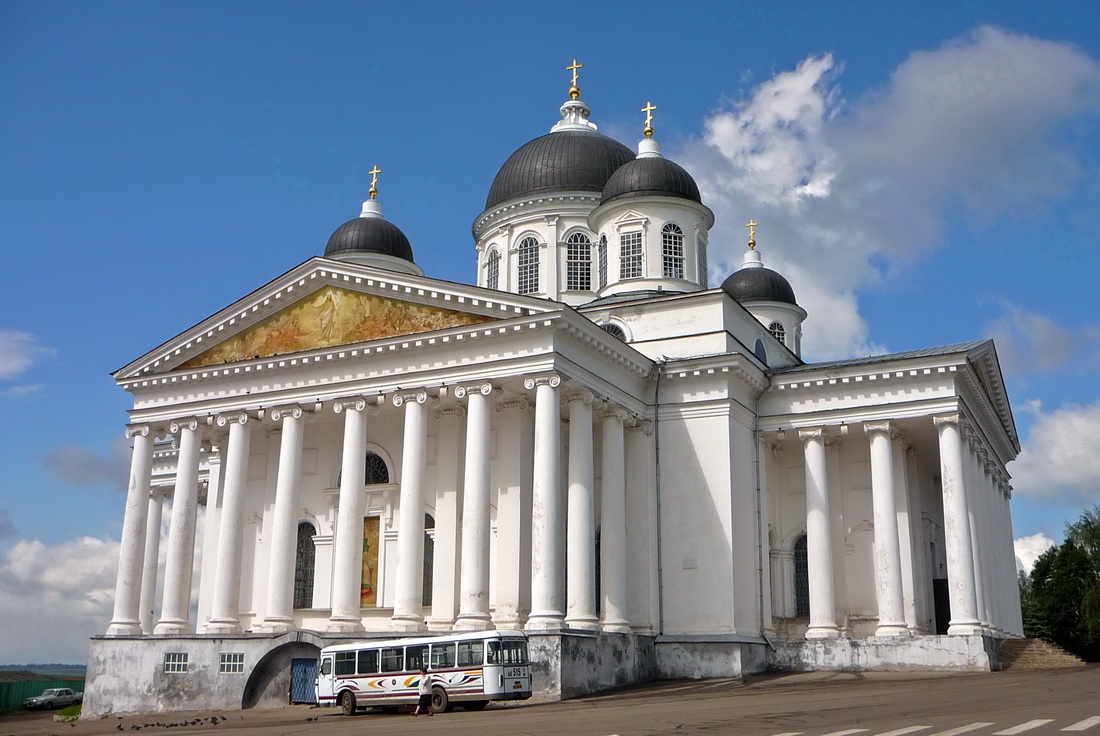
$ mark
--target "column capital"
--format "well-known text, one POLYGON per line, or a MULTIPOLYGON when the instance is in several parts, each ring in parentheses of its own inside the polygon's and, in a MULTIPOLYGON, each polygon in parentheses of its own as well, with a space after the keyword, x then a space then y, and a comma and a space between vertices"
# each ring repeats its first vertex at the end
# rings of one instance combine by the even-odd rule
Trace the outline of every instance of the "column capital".
POLYGON ((956 412, 942 415, 934 415, 932 418, 934 426, 938 427, 946 425, 954 425, 960 430, 966 425, 961 414, 956 412))
POLYGON ((465 398, 467 395, 480 394, 484 396, 488 396, 493 392, 494 388, 491 382, 486 381, 482 382, 460 385, 453 387, 453 395, 459 399, 465 398))
POLYGON ((268 415, 274 422, 280 422, 284 419, 290 417, 296 419, 309 418, 313 416, 313 411, 305 408, 299 404, 289 404, 280 406, 272 407, 267 410, 268 415))
POLYGON ((889 439, 894 439, 900 436, 900 431, 895 428, 889 421, 876 422, 864 423, 863 427, 865 434, 886 434, 889 439))
POLYGON ((127 425, 125 432, 126 439, 132 439, 136 436, 148 437, 151 433, 156 437, 156 433, 152 425, 147 423, 136 423, 127 425))
POLYGON ((435 411, 434 415, 436 419, 451 416, 460 418, 466 416, 467 413, 466 408, 460 405, 450 406, 435 411))
POLYGON ((811 440, 816 440, 824 442, 826 438, 825 431, 821 426, 816 428, 804 428, 798 430, 798 436, 801 442, 805 443, 811 440))
POLYGON ((384 402, 384 397, 380 395, 370 396, 361 396, 346 397, 335 400, 333 404, 333 409, 334 413, 339 414, 345 411, 363 411, 369 409, 377 411, 379 405, 384 402))
POLYGON ((586 404, 592 404, 596 402, 597 398, 592 391, 584 389, 577 389, 564 392, 561 398, 561 404, 566 405, 573 402, 580 401, 586 404))
POLYGON ((625 422, 633 416, 628 410, 608 400, 604 400, 598 412, 599 418, 615 418, 621 421, 625 422))
POLYGON ((239 412, 231 412, 220 414, 215 417, 215 422, 219 428, 223 428, 232 424, 236 424, 245 425, 251 418, 249 413, 244 410, 239 412))
POLYGON ((502 400, 496 403, 495 411, 502 412, 507 409, 514 409, 527 410, 531 407, 529 401, 523 397, 515 397, 502 400))
POLYGON ((639 431, 648 436, 653 435, 653 422, 650 420, 635 418, 635 421, 626 427, 630 431, 639 431))
POLYGON ((172 434, 179 434, 181 431, 186 430, 197 431, 201 420, 197 417, 189 417, 172 420, 169 427, 172 434))
POLYGON ((524 378, 524 385, 526 389, 530 390, 540 385, 548 385, 553 388, 557 388, 562 382, 561 376, 555 373, 551 373, 543 375, 524 378))
POLYGON ((399 391, 392 394, 392 402, 395 407, 400 407, 408 403, 425 404, 428 399, 428 392, 422 389, 411 391, 399 391))

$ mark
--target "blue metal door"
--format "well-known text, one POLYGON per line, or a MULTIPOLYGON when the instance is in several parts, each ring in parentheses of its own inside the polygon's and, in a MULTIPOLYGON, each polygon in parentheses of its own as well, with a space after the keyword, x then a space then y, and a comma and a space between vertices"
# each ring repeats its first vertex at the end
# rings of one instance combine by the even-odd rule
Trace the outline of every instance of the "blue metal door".
POLYGON ((317 663, 316 659, 300 658, 294 658, 291 662, 291 678, 290 701, 294 703, 317 703, 315 686, 317 674, 317 663))

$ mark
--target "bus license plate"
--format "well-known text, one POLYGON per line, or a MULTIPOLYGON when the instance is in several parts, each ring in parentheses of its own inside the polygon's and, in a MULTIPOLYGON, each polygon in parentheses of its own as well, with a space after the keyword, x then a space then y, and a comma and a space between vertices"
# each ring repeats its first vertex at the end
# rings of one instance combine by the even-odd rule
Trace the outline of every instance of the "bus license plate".
POLYGON ((527 677, 527 672, 525 667, 515 667, 506 669, 506 677, 527 677))

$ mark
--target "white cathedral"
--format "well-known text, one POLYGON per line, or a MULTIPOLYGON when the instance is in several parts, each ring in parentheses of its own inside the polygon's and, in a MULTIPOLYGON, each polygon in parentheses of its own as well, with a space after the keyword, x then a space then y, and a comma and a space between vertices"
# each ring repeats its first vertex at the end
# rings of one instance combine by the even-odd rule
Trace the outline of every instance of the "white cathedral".
POLYGON ((1006 468, 1020 448, 994 345, 988 341, 823 363, 801 360, 801 335, 827 316, 806 314, 785 277, 763 265, 751 226, 743 266, 715 288, 708 286, 708 232, 715 220, 688 171, 662 156, 651 126, 651 104, 637 153, 597 130, 578 88, 574 82, 552 131, 521 146, 503 164, 473 225, 477 262, 476 287, 424 276, 404 233, 382 216, 375 178, 360 216, 338 227, 323 251, 118 370, 114 379, 135 398, 126 432, 134 443, 113 614, 105 634, 92 639, 84 714, 278 705, 308 681, 321 646, 352 640, 480 629, 522 629, 529 635, 537 694, 563 698, 654 678, 734 677, 771 669, 994 669, 999 639, 1022 636, 1006 468), (170 514, 166 563, 157 568, 163 514, 170 514))

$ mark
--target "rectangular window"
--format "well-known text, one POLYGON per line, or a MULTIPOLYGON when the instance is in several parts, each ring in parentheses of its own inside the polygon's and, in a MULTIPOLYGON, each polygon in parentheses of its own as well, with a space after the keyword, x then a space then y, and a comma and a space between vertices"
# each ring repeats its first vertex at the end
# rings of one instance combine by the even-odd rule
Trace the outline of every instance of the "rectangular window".
POLYGON ((220 653, 219 673, 224 674, 242 674, 244 671, 244 653, 220 653))
POLYGON ((444 644, 433 644, 431 648, 431 669, 438 669, 451 668, 455 666, 455 657, 456 645, 452 643, 444 644))
POLYGON ((358 653, 358 665, 357 670, 359 674, 376 674, 378 671, 378 650, 372 649, 370 650, 360 650, 358 653))
POLYGON ((188 670, 188 654, 183 652, 166 652, 164 659, 164 673, 186 673, 188 670))
POLYGON ((643 274, 642 263, 642 232, 625 233, 620 236, 620 279, 641 278, 643 274))
POLYGON ((399 672, 404 670, 404 647, 391 647, 382 649, 380 661, 381 667, 381 672, 399 672))
POLYGON ((350 676, 355 674, 356 670, 356 652, 352 651, 346 652, 337 652, 335 655, 335 676, 350 676))
POLYGON ((410 646, 406 648, 406 668, 411 671, 418 670, 428 665, 428 645, 421 645, 419 646, 410 646))
POLYGON ((459 642, 457 648, 457 667, 463 667, 480 666, 484 664, 484 650, 482 641, 473 641, 471 642, 459 642))
POLYGON ((607 285, 608 277, 608 249, 606 236, 601 236, 598 248, 598 270, 599 288, 602 289, 607 285))
POLYGON ((580 233, 570 236, 567 243, 567 271, 566 286, 567 290, 578 290, 587 291, 591 290, 591 244, 587 237, 580 233))
POLYGON ((684 278, 684 259, 683 236, 677 227, 676 231, 667 226, 662 233, 662 251, 663 273, 664 278, 679 279, 684 278))
POLYGON ((527 663, 527 649, 526 642, 522 640, 506 640, 500 641, 490 640, 488 646, 487 664, 518 665, 527 663))
POLYGON ((520 244, 517 255, 517 290, 519 294, 530 294, 539 292, 539 246, 535 238, 525 238, 520 244))
POLYGON ((486 284, 488 288, 495 289, 499 289, 499 275, 500 255, 498 251, 494 250, 489 255, 487 263, 487 275, 486 284))

